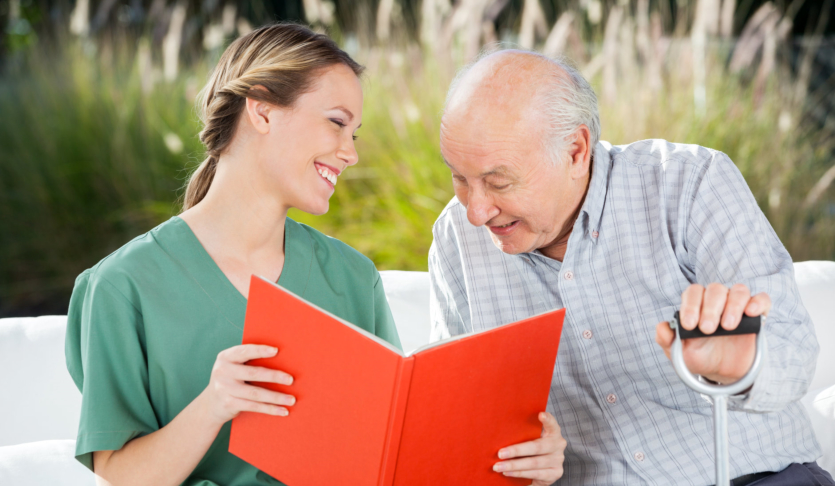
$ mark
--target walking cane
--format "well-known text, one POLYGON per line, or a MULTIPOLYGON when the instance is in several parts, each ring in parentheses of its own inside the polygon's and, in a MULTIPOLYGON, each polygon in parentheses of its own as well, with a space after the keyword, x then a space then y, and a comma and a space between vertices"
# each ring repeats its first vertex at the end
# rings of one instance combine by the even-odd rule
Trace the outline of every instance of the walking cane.
POLYGON ((707 335, 701 332, 698 327, 688 331, 679 325, 679 310, 675 314, 669 325, 676 333, 671 350, 671 356, 675 371, 681 380, 689 387, 699 393, 709 396, 713 399, 714 425, 716 486, 728 486, 730 482, 728 439, 728 400, 730 396, 738 394, 751 386, 760 370, 762 363, 762 357, 765 347, 765 341, 764 334, 761 330, 761 320, 759 316, 755 317, 743 316, 739 326, 732 331, 725 330, 720 325, 713 334, 707 335), (756 351, 755 357, 752 365, 748 372, 738 381, 730 385, 710 384, 702 381, 688 370, 684 361, 682 349, 682 340, 691 338, 736 335, 740 334, 757 334, 756 351))

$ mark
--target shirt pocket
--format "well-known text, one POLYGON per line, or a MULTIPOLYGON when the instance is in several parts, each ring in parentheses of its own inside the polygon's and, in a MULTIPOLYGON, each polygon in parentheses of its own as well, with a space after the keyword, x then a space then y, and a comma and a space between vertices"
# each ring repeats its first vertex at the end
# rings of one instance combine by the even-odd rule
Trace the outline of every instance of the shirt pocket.
POLYGON ((680 379, 675 372, 672 362, 666 356, 662 348, 656 341, 656 328, 659 323, 671 320, 679 306, 674 305, 657 308, 634 319, 632 323, 638 344, 642 351, 640 355, 641 369, 639 379, 642 383, 643 393, 646 399, 664 407, 678 410, 702 413, 701 409, 711 406, 697 394, 688 388, 680 379))

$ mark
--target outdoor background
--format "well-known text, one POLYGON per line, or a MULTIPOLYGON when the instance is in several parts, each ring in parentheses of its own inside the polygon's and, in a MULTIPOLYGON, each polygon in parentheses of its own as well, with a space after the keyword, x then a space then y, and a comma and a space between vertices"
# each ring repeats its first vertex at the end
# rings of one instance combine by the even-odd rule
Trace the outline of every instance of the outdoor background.
POLYGON ((200 128, 194 108, 196 95, 225 46, 237 36, 269 21, 302 21, 331 36, 366 67, 364 119, 357 146, 361 163, 342 175, 327 215, 314 217, 296 212, 290 215, 348 243, 371 258, 380 269, 425 270, 433 222, 452 195, 450 176, 439 155, 438 128, 444 95, 456 69, 498 42, 570 58, 592 82, 599 96, 603 139, 618 144, 649 138, 701 144, 726 152, 740 168, 760 205, 795 261, 835 257, 835 0, 391 0, 224 1, 220 0, 0 0, 0 307, 0 316, 64 314, 75 277, 124 243, 178 213, 184 181, 204 156, 197 135, 200 128))

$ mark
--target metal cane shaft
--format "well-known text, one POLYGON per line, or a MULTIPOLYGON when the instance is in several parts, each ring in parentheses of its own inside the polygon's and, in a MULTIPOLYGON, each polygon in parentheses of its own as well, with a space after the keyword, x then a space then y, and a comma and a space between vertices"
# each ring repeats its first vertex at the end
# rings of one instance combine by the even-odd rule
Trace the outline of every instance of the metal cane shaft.
POLYGON ((728 445, 729 441, 728 432, 728 396, 713 396, 714 420, 715 458, 716 480, 716 486, 728 486, 730 483, 729 452, 728 445))
POLYGON ((683 330, 679 324, 679 312, 670 321, 671 328, 677 332, 671 347, 671 359, 676 373, 688 387, 699 393, 709 396, 713 399, 716 483, 717 486, 730 486, 728 415, 728 401, 730 396, 738 394, 751 387, 762 365, 765 351, 765 333, 760 331, 761 323, 761 318, 744 316, 743 321, 746 325, 739 329, 730 332, 726 331, 722 334, 738 334, 757 333, 756 353, 751 367, 744 377, 735 383, 728 385, 713 385, 700 380, 688 370, 684 360, 682 338, 685 333, 690 337, 708 337, 696 329, 689 331, 683 330))

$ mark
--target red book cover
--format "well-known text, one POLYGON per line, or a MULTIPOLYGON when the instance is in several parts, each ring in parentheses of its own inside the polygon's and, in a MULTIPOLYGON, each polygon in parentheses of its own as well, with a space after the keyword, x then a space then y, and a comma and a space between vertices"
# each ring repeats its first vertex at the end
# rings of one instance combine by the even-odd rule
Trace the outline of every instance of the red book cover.
POLYGON ((295 377, 291 386, 258 383, 268 388, 294 395, 297 401, 286 418, 246 412, 233 419, 230 443, 232 453, 290 486, 337 484, 380 486, 427 484, 486 485, 530 484, 530 480, 511 479, 491 470, 501 447, 538 438, 542 429, 536 415, 545 409, 564 317, 564 308, 489 330, 432 343, 406 355, 385 341, 319 308, 271 282, 253 276, 247 308, 243 344, 268 344, 280 349, 276 357, 249 362, 254 365, 283 370, 295 377))

